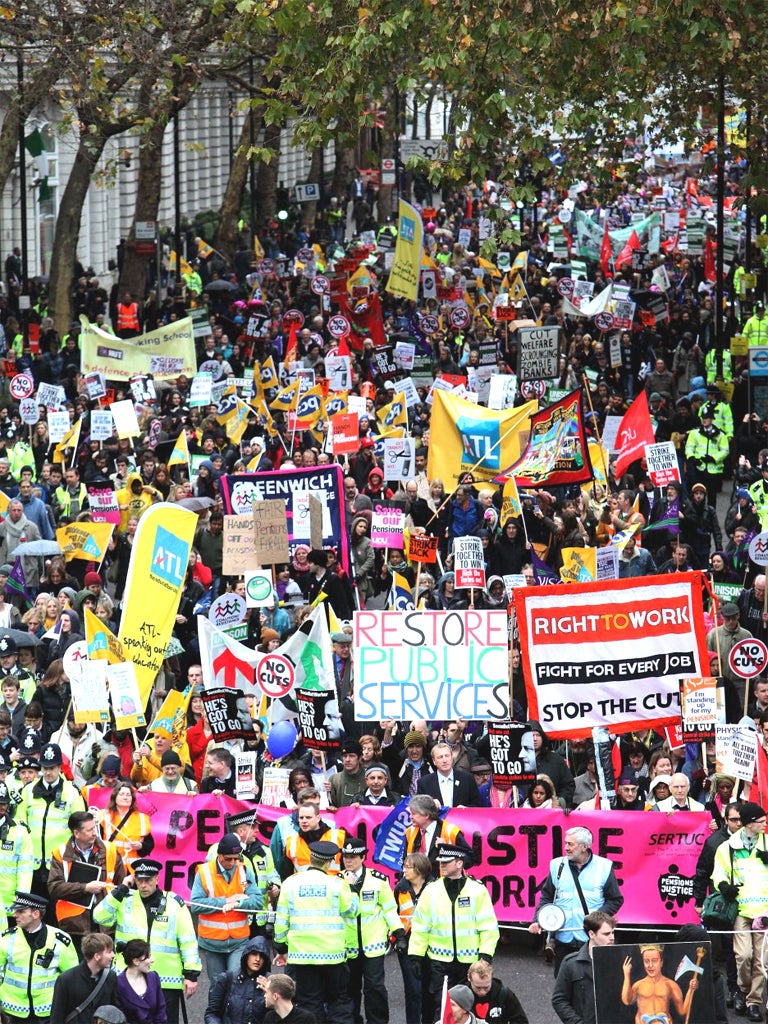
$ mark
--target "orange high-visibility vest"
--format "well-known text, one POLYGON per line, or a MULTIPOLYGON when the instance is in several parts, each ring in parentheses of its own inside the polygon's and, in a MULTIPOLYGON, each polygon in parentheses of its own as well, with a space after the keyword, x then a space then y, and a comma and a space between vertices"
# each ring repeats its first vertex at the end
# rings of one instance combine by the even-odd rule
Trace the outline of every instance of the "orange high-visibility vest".
POLYGON ((126 305, 120 302, 117 307, 117 331, 132 330, 139 332, 140 326, 138 315, 138 303, 133 303, 126 305))
MULTIPOLYGON (((198 921, 198 937, 214 941, 222 941, 228 939, 248 939, 250 932, 250 916, 246 913, 235 910, 227 912, 217 910, 210 912, 200 913, 198 921)), ((209 897, 222 897, 226 899, 232 896, 246 891, 247 879, 245 867, 241 864, 237 865, 237 870, 233 871, 230 882, 218 868, 218 861, 198 865, 197 872, 204 890, 209 897)))
MULTIPOLYGON (((311 853, 308 845, 299 833, 293 833, 286 838, 285 845, 285 856, 292 861, 296 872, 306 871, 309 866, 311 853)), ((345 833, 344 829, 330 828, 322 836, 320 841, 326 841, 334 843, 341 850, 345 840, 345 833)), ((331 866, 324 868, 328 874, 339 874, 341 864, 340 851, 331 866)))

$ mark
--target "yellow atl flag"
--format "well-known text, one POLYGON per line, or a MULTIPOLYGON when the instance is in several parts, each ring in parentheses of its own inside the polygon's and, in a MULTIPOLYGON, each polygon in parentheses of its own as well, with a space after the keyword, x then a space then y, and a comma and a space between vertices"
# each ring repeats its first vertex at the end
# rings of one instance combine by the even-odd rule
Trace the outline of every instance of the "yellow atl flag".
POLYGON ((596 547, 571 547, 562 549, 563 565, 560 571, 561 580, 566 583, 595 581, 597 576, 596 547))
POLYGON ((354 298, 354 288, 364 288, 368 290, 372 288, 373 283, 371 275, 366 267, 360 266, 350 275, 347 281, 347 293, 349 298, 354 298))
POLYGON ((192 687, 188 686, 183 692, 176 690, 171 690, 164 700, 148 730, 149 734, 157 735, 158 733, 171 739, 172 747, 179 755, 184 764, 189 764, 191 760, 186 740, 187 722, 188 709, 192 694, 192 687))
POLYGON ((119 664, 128 660, 127 656, 119 640, 94 612, 86 606, 84 610, 84 621, 88 656, 90 660, 105 659, 111 664, 119 664))
POLYGON ((377 412, 377 417, 379 422, 383 428, 390 429, 396 427, 407 427, 407 410, 404 393, 400 392, 395 394, 391 403, 380 408, 377 412))
POLYGON ((508 520, 512 518, 518 518, 522 516, 522 510, 520 498, 517 486, 513 477, 510 477, 504 485, 503 492, 503 498, 500 519, 500 526, 503 528, 508 520))
POLYGON ((55 447, 52 457, 52 462, 66 463, 64 452, 68 449, 73 449, 73 459, 79 444, 82 422, 81 416, 74 425, 66 433, 55 447))
POLYGON ((588 442, 588 449, 595 480, 605 488, 607 484, 608 457, 606 451, 596 440, 590 439, 588 442))
POLYGON ((171 467, 175 465, 184 465, 189 463, 189 452, 186 431, 182 430, 175 444, 172 452, 167 462, 167 466, 171 467))
POLYGON ((265 252, 261 243, 257 235, 254 234, 253 239, 254 253, 256 258, 260 263, 265 257, 265 252))
POLYGON ((202 259, 206 259, 212 255, 216 250, 206 242, 199 236, 194 239, 196 241, 198 257, 202 259))
POLYGON ((421 265, 422 269, 431 269, 439 272, 440 268, 436 261, 425 251, 424 251, 422 255, 421 265))
POLYGON ((287 412, 295 409, 298 401, 299 393, 299 380, 297 377, 292 383, 281 389, 269 405, 270 410, 287 412))
POLYGON ((0 491, 0 516, 5 516, 11 500, 4 492, 0 491))
POLYGON ((143 708, 148 701, 157 673, 162 665, 174 625, 188 565, 189 555, 198 521, 197 514, 170 503, 162 502, 148 508, 141 516, 134 540, 124 592, 125 596, 119 634, 120 641, 134 665, 143 708))
POLYGON ((259 367, 258 374, 262 388, 273 388, 278 386, 279 382, 274 363, 273 355, 269 355, 259 367))
POLYGON ((386 288, 389 293, 402 296, 415 302, 418 297, 423 237, 423 223, 419 212, 410 204, 400 198, 398 210, 398 230, 394 258, 386 288))
MULTIPOLYGON (((193 268, 183 256, 181 258, 181 275, 187 275, 193 273, 193 268)), ((176 272, 177 253, 173 249, 170 254, 169 265, 169 270, 172 274, 176 272)))
POLYGON ((104 557, 115 526, 113 523, 77 522, 59 527, 56 532, 56 540, 64 555, 66 562, 76 558, 100 563, 104 557))
POLYGON ((427 475, 430 480, 438 477, 444 482, 447 492, 456 488, 460 473, 472 470, 476 481, 490 481, 518 460, 527 443, 531 417, 537 410, 538 404, 534 401, 515 408, 498 411, 474 404, 448 392, 435 389, 433 396, 427 475))

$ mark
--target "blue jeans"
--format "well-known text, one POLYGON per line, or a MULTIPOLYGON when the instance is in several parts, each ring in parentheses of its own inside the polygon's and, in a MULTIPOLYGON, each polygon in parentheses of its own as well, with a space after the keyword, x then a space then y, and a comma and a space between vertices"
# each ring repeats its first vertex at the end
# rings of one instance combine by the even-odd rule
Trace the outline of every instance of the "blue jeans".
POLYGON ((211 986, 220 973, 228 970, 237 973, 240 969, 243 950, 246 944, 245 940, 241 945, 228 952, 213 952, 207 949, 201 949, 204 954, 206 969, 211 986))

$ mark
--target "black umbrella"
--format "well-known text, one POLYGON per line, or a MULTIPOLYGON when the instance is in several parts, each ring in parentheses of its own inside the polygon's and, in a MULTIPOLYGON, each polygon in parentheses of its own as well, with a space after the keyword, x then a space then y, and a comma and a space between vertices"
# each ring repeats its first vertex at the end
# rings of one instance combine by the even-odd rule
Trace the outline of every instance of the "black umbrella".
POLYGON ((209 292, 237 292, 240 290, 240 286, 236 283, 223 279, 215 279, 204 286, 204 291, 209 292))
POLYGON ((8 628, 4 629, 0 628, 0 637, 5 636, 12 638, 18 647, 36 647, 40 645, 41 641, 38 637, 28 631, 12 628, 8 628))

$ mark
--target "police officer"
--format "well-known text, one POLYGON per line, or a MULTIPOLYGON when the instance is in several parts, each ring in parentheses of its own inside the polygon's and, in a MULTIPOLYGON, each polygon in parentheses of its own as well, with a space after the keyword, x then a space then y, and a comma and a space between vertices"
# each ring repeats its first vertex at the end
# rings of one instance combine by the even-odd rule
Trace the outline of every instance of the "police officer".
POLYGON ((14 821, 9 811, 11 799, 8 788, 5 783, 0 783, 0 901, 6 913, 11 914, 11 906, 17 889, 26 892, 31 889, 33 873, 35 865, 30 832, 24 823, 14 821))
POLYGON ((133 865, 137 891, 121 885, 112 890, 94 909, 94 920, 103 927, 115 929, 115 942, 126 942, 131 939, 140 938, 150 943, 154 964, 154 970, 158 973, 166 1002, 168 1024, 178 1024, 181 991, 188 1000, 194 994, 202 967, 191 915, 181 896, 161 890, 158 884, 162 863, 153 859, 144 858, 134 861, 133 865))
POLYGON ((491 963, 500 934, 492 901, 485 885, 464 874, 465 851, 457 846, 443 844, 436 857, 443 876, 426 887, 415 909, 412 922, 409 951, 415 975, 421 976, 421 958, 426 956, 431 968, 430 990, 437 1005, 445 976, 449 986, 467 983, 468 966, 479 958, 491 963))
POLYGON ((701 408, 700 419, 701 423, 699 427, 690 431, 686 439, 685 454, 687 466, 687 480, 689 487, 699 481, 706 486, 710 505, 715 506, 723 475, 725 462, 729 453, 729 441, 727 435, 713 422, 716 409, 712 402, 708 402, 701 408))
POLYGON ((384 957, 389 947, 391 935, 398 952, 406 952, 408 944, 399 916, 393 893, 385 876, 364 866, 363 858, 369 851, 363 842, 353 837, 348 837, 342 848, 344 875, 353 893, 358 894, 359 902, 356 917, 347 928, 347 948, 350 972, 350 994, 353 1001, 356 1020, 361 1018, 360 1009, 363 993, 365 1000, 365 1016, 367 1024, 389 1024, 388 994, 385 982, 384 957))
POLYGON ((18 891, 12 906, 16 926, 4 933, 0 942, 0 969, 3 979, 0 989, 0 1005, 10 1021, 24 1021, 28 1024, 49 1024, 55 981, 61 973, 77 965, 78 961, 71 939, 67 934, 42 922, 49 904, 46 899, 30 892, 18 891))
POLYGON ((84 800, 73 784, 61 775, 62 754, 58 745, 50 743, 43 747, 40 760, 42 778, 24 787, 20 804, 15 817, 27 826, 31 832, 35 865, 32 891, 42 896, 46 895, 51 856, 54 850, 67 842, 70 837, 69 818, 74 811, 86 811, 84 800))
POLYGON ((327 1007, 327 1019, 335 1024, 354 1024, 353 1004, 349 992, 349 969, 346 964, 348 927, 355 924, 359 900, 344 878, 330 873, 340 849, 333 843, 326 840, 310 844, 310 863, 306 871, 292 875, 284 881, 277 907, 274 943, 277 954, 273 961, 273 968, 287 964, 288 972, 297 983, 297 1005, 314 1014, 320 1022, 325 1019, 324 1003, 327 1007))
MULTIPOLYGON (((236 835, 242 846, 244 860, 249 863, 256 879, 257 885, 262 894, 263 906, 261 912, 252 916, 251 935, 264 934, 270 911, 275 906, 280 890, 280 877, 275 868, 271 850, 260 842, 257 836, 257 811, 253 809, 226 816, 225 821, 226 831, 236 835)), ((207 860, 214 860, 218 854, 219 844, 215 843, 210 849, 207 860)))

